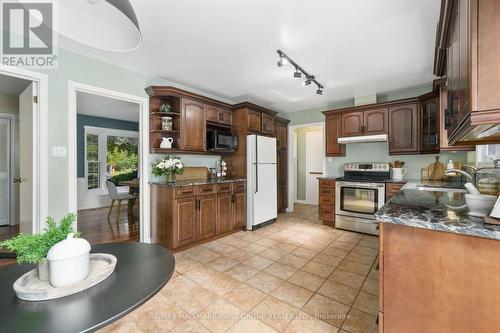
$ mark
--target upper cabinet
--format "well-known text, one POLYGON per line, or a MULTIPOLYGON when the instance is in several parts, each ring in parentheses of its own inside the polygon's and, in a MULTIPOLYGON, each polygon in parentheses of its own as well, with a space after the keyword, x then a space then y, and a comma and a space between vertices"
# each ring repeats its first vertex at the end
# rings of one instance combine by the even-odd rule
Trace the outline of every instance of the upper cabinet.
POLYGON ((341 129, 342 137, 382 134, 387 134, 388 130, 388 112, 387 108, 376 108, 374 109, 369 109, 362 111, 348 112, 342 113, 341 119, 342 121, 342 127, 341 129))
POLYGON ((206 149, 205 143, 206 139, 205 108, 204 104, 191 100, 183 98, 181 102, 181 142, 180 146, 182 150, 187 150, 202 151, 206 149))
POLYGON ((209 122, 226 125, 232 125, 233 118, 232 111, 230 110, 210 105, 205 106, 205 113, 206 121, 209 122))
POLYGON ((275 123, 275 134, 277 141, 277 146, 278 150, 286 150, 287 148, 288 132, 288 126, 289 120, 278 118, 276 118, 275 123))
POLYGON ((389 107, 388 111, 389 121, 389 154, 406 154, 417 153, 419 149, 418 144, 418 104, 414 103, 410 104, 405 104, 389 107))
POLYGON ((255 132, 257 133, 261 131, 262 115, 259 111, 248 110, 247 113, 247 130, 250 132, 255 132))
POLYGON ((341 134, 342 123, 341 122, 341 114, 330 114, 326 116, 325 123, 325 136, 326 140, 325 149, 326 156, 332 157, 333 156, 345 156, 345 145, 341 145, 337 141, 341 134))
POLYGON ((273 135, 275 126, 274 123, 274 116, 264 113, 262 113, 262 126, 261 133, 264 134, 273 135))
POLYGON ((420 97, 421 102, 420 115, 420 149, 422 153, 439 153, 440 149, 439 136, 440 132, 439 115, 439 96, 433 92, 420 97))
POLYGON ((359 136, 363 135, 363 112, 346 112, 341 115, 342 126, 341 129, 341 136, 344 137, 355 136, 359 136))
POLYGON ((443 122, 447 131, 448 144, 454 146, 488 143, 500 143, 500 78, 500 58, 498 54, 500 47, 500 0, 442 0, 441 9, 438 25, 434 66, 434 73, 438 76, 446 76, 447 96, 447 105, 443 117, 443 122))
POLYGON ((363 134, 365 135, 386 134, 388 131, 388 108, 379 108, 375 109, 367 110, 363 112, 363 123, 364 121, 363 134))

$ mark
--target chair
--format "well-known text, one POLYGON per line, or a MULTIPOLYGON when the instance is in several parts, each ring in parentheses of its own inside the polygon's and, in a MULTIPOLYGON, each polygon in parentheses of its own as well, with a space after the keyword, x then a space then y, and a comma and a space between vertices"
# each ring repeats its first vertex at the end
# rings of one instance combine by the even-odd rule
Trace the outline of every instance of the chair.
POLYGON ((125 200, 130 201, 132 201, 132 204, 128 207, 129 215, 131 211, 137 198, 136 196, 131 194, 125 193, 118 193, 116 186, 113 182, 109 181, 106 182, 107 186, 109 195, 111 200, 112 200, 111 205, 108 212, 108 220, 110 223, 110 217, 115 201, 118 201, 118 207, 116 221, 117 225, 119 224, 120 210, 121 206, 121 202, 125 200))

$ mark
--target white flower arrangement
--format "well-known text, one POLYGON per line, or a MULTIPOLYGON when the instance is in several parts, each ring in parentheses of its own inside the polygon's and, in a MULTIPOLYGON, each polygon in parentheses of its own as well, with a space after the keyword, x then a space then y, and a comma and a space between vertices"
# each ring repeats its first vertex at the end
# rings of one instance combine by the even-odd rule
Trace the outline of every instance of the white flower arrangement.
POLYGON ((184 166, 182 162, 180 157, 171 155, 167 155, 166 157, 152 164, 152 171, 153 175, 157 176, 168 175, 173 175, 182 173, 184 170, 184 166))

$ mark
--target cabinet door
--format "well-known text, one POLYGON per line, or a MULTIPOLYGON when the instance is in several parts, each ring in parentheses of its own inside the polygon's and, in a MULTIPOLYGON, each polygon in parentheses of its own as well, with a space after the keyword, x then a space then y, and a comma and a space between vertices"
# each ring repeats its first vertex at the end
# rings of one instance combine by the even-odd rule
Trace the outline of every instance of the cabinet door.
POLYGON ((220 109, 216 107, 208 105, 206 105, 205 108, 205 115, 206 121, 216 122, 220 121, 219 120, 220 109))
POLYGON ((276 122, 276 130, 277 146, 278 150, 288 149, 287 148, 287 138, 288 138, 287 134, 288 128, 287 124, 279 122, 276 122))
POLYGON ((205 133, 206 129, 204 104, 186 99, 182 99, 181 118, 181 149, 184 150, 205 151, 205 133))
POLYGON ((227 125, 232 125, 233 121, 233 112, 230 110, 221 109, 219 116, 220 122, 227 125))
POLYGON ((342 129, 341 133, 342 137, 359 136, 363 135, 363 126, 364 116, 363 112, 350 112, 341 114, 342 125, 342 129))
POLYGON ((420 136, 421 152, 426 153, 439 153, 439 114, 438 116, 439 104, 438 106, 439 101, 437 96, 433 97, 429 97, 421 101, 420 128, 420 136))
POLYGON ((278 185, 277 192, 278 212, 284 212, 287 207, 287 180, 288 172, 287 161, 287 151, 279 151, 277 160, 278 164, 277 168, 278 170, 278 178, 277 187, 278 185))
POLYGON ((367 110, 363 112, 364 116, 363 134, 365 135, 386 134, 388 131, 388 108, 381 108, 379 109, 367 110))
POLYGON ((217 217, 216 230, 216 234, 224 233, 232 230, 233 224, 232 193, 231 192, 227 193, 219 193, 217 196, 217 217))
POLYGON ((256 111, 248 110, 247 115, 247 130, 251 132, 255 132, 260 133, 261 131, 261 113, 256 111))
POLYGON ((197 217, 197 202, 195 196, 190 198, 178 199, 174 201, 174 246, 175 248, 183 246, 188 245, 196 241, 197 227, 196 229, 197 217))
POLYGON ((404 105, 389 107, 389 154, 394 154, 413 153, 418 151, 418 127, 417 116, 418 108, 417 104, 410 104, 404 105))
POLYGON ((217 208, 216 195, 212 195, 206 195, 198 197, 198 232, 197 239, 199 240, 215 236, 216 232, 217 208))
POLYGON ((262 133, 265 134, 270 134, 270 135, 274 134, 274 117, 264 113, 262 113, 262 133))
POLYGON ((345 145, 341 145, 337 141, 341 134, 341 114, 336 114, 334 115, 327 115, 326 118, 326 127, 325 125, 326 130, 325 135, 326 139, 325 150, 326 156, 345 156, 345 145))
POLYGON ((233 229, 244 227, 246 224, 246 192, 238 192, 233 195, 233 229))

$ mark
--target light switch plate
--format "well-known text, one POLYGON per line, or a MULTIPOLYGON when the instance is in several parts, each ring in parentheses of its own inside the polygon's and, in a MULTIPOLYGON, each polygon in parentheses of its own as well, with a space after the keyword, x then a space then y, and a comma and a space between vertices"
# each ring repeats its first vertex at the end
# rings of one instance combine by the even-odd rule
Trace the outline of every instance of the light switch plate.
POLYGON ((52 156, 55 157, 67 157, 67 147, 65 146, 53 146, 52 149, 52 156))
POLYGON ((333 161, 333 157, 328 157, 328 162, 332 162, 333 161))

